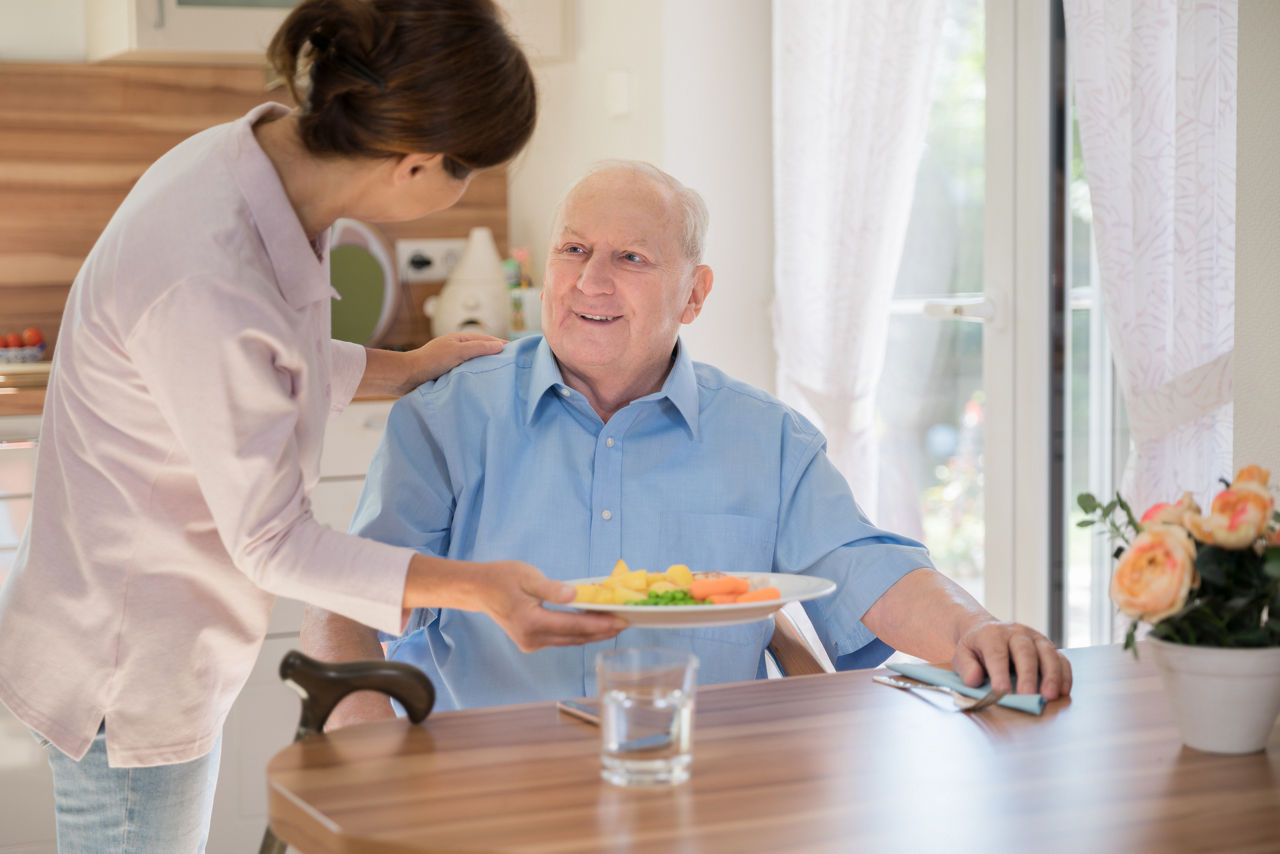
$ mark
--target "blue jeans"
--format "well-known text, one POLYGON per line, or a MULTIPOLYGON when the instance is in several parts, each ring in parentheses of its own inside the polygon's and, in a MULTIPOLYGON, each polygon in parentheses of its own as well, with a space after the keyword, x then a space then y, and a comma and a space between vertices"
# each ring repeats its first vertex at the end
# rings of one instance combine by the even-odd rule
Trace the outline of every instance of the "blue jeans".
POLYGON ((221 738, 207 755, 185 763, 148 767, 113 768, 108 766, 104 729, 100 729, 87 754, 77 762, 37 735, 47 752, 53 775, 58 851, 62 854, 185 854, 205 851, 220 759, 221 738))

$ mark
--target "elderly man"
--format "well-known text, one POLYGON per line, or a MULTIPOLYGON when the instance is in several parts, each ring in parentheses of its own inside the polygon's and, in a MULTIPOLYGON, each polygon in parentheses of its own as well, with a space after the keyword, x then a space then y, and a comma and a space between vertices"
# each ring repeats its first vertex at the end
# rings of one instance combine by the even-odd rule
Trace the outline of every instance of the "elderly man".
MULTIPOLYGON (((821 433, 781 402, 689 357, 678 330, 698 316, 712 287, 712 270, 700 262, 708 215, 699 195, 647 163, 617 162, 595 169, 570 190, 556 217, 543 291, 543 335, 509 344, 501 354, 472 360, 396 402, 352 526, 359 534, 466 561, 518 557, 560 580, 608 573, 618 559, 653 571, 680 562, 694 569, 813 574, 837 582, 836 593, 804 604, 819 637, 839 669, 877 665, 895 648, 931 660, 947 660, 973 686, 989 672, 994 687, 1008 689, 1014 667, 1017 690, 1054 698, 1070 691, 1070 666, 1046 637, 1025 626, 998 621, 954 583, 934 570, 923 545, 873 527, 857 506, 847 484, 826 457, 821 433)), ((451 709, 595 694, 592 660, 598 651, 618 645, 659 645, 697 652, 702 683, 743 680, 760 676, 773 622, 711 628, 628 629, 606 642, 522 652, 489 617, 460 610, 415 611, 404 634, 388 643, 387 655, 420 666, 437 685, 439 709, 451 709)), ((303 628, 303 647, 320 658, 341 659, 377 657, 383 652, 374 631, 335 615, 311 611, 303 628)), ((338 711, 337 724, 393 714, 386 700, 367 696, 338 711)))

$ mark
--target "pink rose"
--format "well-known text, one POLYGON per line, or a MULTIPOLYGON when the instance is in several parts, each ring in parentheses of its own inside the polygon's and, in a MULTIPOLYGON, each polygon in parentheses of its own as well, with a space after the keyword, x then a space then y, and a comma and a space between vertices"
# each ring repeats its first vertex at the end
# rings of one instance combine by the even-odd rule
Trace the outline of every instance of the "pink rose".
POLYGON ((1192 496, 1190 491, 1184 493, 1177 503, 1159 503, 1154 505, 1145 512, 1140 521, 1144 530, 1148 525, 1167 524, 1180 525, 1186 528, 1185 519, 1188 514, 1200 515, 1201 509, 1192 496))
POLYGON ((1230 488, 1221 492, 1214 498, 1208 516, 1197 513, 1187 514, 1184 524, 1199 541, 1229 549, 1246 549, 1266 533, 1274 505, 1274 500, 1267 487, 1270 472, 1253 464, 1240 471, 1230 488))
POLYGON ((1140 533, 1122 555, 1111 581, 1110 596, 1122 613, 1132 618, 1140 619, 1153 624, 1181 609, 1185 603, 1190 590, 1200 584, 1194 566, 1195 546, 1185 529, 1171 524, 1150 524, 1140 533))

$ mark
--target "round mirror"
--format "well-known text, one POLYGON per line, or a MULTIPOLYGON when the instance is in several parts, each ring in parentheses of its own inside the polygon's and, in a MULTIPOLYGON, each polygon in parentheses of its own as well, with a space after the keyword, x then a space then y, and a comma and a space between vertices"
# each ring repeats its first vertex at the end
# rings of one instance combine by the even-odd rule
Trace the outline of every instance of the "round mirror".
POLYGON ((399 286, 396 270, 384 238, 370 226, 354 219, 338 219, 332 227, 330 245, 330 284, 341 297, 333 299, 331 305, 331 333, 333 338, 371 346, 386 333, 390 326, 396 309, 399 286))

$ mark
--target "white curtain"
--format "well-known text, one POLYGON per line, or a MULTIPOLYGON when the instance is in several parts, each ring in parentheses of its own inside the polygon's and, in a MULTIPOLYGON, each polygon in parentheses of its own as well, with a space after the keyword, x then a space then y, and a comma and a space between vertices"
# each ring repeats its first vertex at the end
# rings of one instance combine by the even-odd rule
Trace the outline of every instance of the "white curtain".
POLYGON ((1069 52, 1084 163, 1092 200, 1094 233, 1108 329, 1134 444, 1120 488, 1138 513, 1155 502, 1175 500, 1185 489, 1194 492, 1203 506, 1218 489, 1217 478, 1232 475, 1232 357, 1234 342, 1234 294, 1237 0, 1064 0, 1069 52))
POLYGON ((773 0, 775 250, 775 342, 779 353, 778 394, 823 429, 832 461, 850 481, 860 505, 874 520, 878 473, 873 417, 876 389, 884 359, 889 305, 898 269, 927 122, 932 66, 943 18, 944 0, 773 0))

